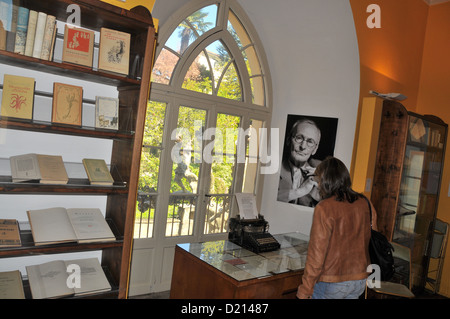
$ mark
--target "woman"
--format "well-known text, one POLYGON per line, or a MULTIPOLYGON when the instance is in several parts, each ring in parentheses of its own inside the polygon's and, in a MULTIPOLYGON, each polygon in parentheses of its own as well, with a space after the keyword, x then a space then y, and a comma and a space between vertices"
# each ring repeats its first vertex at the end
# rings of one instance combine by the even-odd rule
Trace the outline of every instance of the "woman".
MULTIPOLYGON (((357 299, 364 292, 367 275, 367 267, 370 263, 368 248, 370 237, 370 217, 368 201, 359 194, 351 189, 351 181, 349 173, 345 165, 338 158, 330 157, 321 162, 315 171, 315 176, 322 199, 315 207, 306 263, 302 283, 297 290, 297 297, 301 299, 357 299)), ((372 205, 373 228, 376 229, 376 213, 372 205)))

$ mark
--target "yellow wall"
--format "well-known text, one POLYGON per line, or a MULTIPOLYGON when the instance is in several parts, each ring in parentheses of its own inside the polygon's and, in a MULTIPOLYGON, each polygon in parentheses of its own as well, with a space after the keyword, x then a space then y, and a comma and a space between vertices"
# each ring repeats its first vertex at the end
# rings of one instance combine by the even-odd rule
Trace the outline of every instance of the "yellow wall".
MULTIPOLYGON (((361 67, 360 102, 358 118, 364 120, 358 120, 355 138, 351 170, 354 185, 362 186, 371 172, 370 161, 374 159, 370 155, 361 156, 366 146, 359 144, 359 131, 371 131, 365 125, 372 119, 362 112, 362 101, 364 97, 370 96, 369 89, 384 93, 393 92, 399 92, 409 97, 401 103, 409 110, 422 114, 430 114, 438 116, 446 123, 450 123, 450 35, 448 31, 450 27, 450 3, 429 6, 422 0, 378 0, 370 1, 350 0, 353 12, 358 40, 361 67), (365 21, 370 14, 366 12, 367 6, 372 3, 378 4, 381 9, 381 29, 369 29, 365 21), (367 171, 362 174, 360 170, 362 166, 367 166, 367 171), (358 163, 361 159, 367 163, 358 163)), ((437 217, 450 223, 450 199, 447 195, 449 191, 450 177, 450 142, 447 138, 447 153, 441 187, 437 217)), ((448 245, 441 284, 440 293, 450 297, 450 245, 448 245)))
MULTIPOLYGON (((354 142, 354 150, 358 149, 358 134, 360 130, 360 122, 362 99, 371 96, 369 90, 385 93, 393 92, 405 94, 408 98, 401 103, 410 111, 415 111, 419 85, 424 42, 428 11, 428 5, 422 0, 384 0, 370 1, 350 0, 354 18, 355 27, 357 35, 360 59, 360 100, 359 111, 357 116, 356 131, 354 142), (367 6, 372 3, 380 5, 381 14, 381 28, 370 29, 367 25, 367 18, 371 15, 367 11, 367 6)), ((354 183, 365 183, 365 181, 358 181, 358 176, 354 174, 356 159, 356 152, 354 151, 352 157, 352 163, 350 170, 354 183)))
MULTIPOLYGON (((430 7, 425 42, 420 85, 417 103, 417 112, 423 114, 432 114, 439 117, 448 124, 450 123, 450 32, 448 31, 450 27, 450 3, 443 4, 430 7)), ((437 217, 445 222, 450 223, 450 197, 448 197, 450 178, 450 138, 447 136, 446 156, 441 186, 437 217)), ((450 247, 447 246, 446 258, 441 283, 440 293, 450 297, 450 247)))
POLYGON ((364 97, 362 103, 360 120, 363 124, 360 128, 356 137, 358 147, 355 151, 355 162, 353 166, 353 175, 359 177, 353 179, 353 183, 352 186, 355 191, 364 193, 369 199, 371 195, 371 188, 373 181, 373 176, 375 168, 375 164, 377 149, 382 109, 382 99, 375 97, 364 97))
POLYGON ((101 1, 112 4, 119 7, 129 10, 139 5, 146 7, 149 11, 150 12, 152 12, 153 7, 156 0, 128 0, 124 1, 118 0, 101 0, 101 1))

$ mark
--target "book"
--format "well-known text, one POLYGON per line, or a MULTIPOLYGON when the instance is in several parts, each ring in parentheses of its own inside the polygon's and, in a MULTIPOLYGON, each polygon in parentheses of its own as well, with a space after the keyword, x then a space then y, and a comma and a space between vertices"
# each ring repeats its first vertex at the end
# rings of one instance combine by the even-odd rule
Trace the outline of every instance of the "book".
POLYGON ((19 270, 10 271, 0 272, 0 300, 7 299, 25 299, 25 296, 23 286, 22 278, 21 274, 19 270))
POLYGON ((0 19, 0 50, 6 50, 6 31, 3 25, 3 23, 0 19))
POLYGON ((99 59, 98 66, 99 70, 127 75, 129 71, 130 47, 130 41, 131 37, 129 33, 118 31, 102 27, 100 32, 99 55, 99 59))
POLYGON ((39 12, 36 24, 36 30, 34 40, 32 57, 36 58, 40 58, 41 57, 42 47, 44 36, 45 28, 46 26, 47 14, 43 12, 39 12))
POLYGON ((36 29, 37 20, 38 16, 38 12, 30 9, 29 16, 27 30, 25 46, 24 55, 28 56, 32 56, 36 29))
POLYGON ((52 122, 57 123, 81 126, 82 120, 82 109, 83 87, 77 86, 55 82, 54 85, 53 99, 52 110, 52 122))
POLYGON ((14 219, 0 219, 0 248, 5 247, 20 247, 21 245, 21 241, 18 222, 14 219))
POLYGON ((1 108, 1 115, 11 117, 25 119, 32 119, 33 115, 34 90, 35 86, 35 79, 33 78, 13 75, 6 74, 4 75, 1 108))
POLYGON ((56 21, 56 17, 51 15, 47 15, 47 17, 44 32, 42 43, 40 59, 45 60, 50 60, 50 53, 52 50, 53 41, 53 37, 55 36, 56 21))
POLYGON ((11 31, 11 27, 13 10, 13 4, 12 0, 0 0, 0 19, 2 23, 5 30, 7 31, 11 31))
POLYGON ((68 176, 61 156, 55 155, 47 155, 31 153, 29 154, 10 156, 10 163, 13 182, 38 181, 43 184, 68 184, 68 176))
POLYGON ((67 209, 62 207, 54 207, 52 208, 27 211, 29 221, 34 242, 36 246, 72 242, 83 243, 102 242, 115 241, 116 239, 99 208, 71 208, 67 209))
POLYGON ((96 123, 95 121, 95 127, 99 128, 108 129, 118 130, 119 106, 119 98, 113 98, 97 96, 96 95, 95 114, 96 123))
POLYGON ((103 159, 83 159, 82 161, 86 171, 90 184, 95 185, 113 185, 114 181, 106 164, 103 159))
POLYGON ((86 259, 66 260, 58 260, 36 265, 26 266, 26 270, 33 299, 56 298, 61 297, 85 295, 91 293, 97 293, 111 290, 111 286, 97 258, 84 258, 86 259), (79 281, 77 284, 76 273, 73 269, 79 268, 79 281))
POLYGON ((65 62, 77 64, 89 67, 92 67, 93 63, 94 39, 94 32, 89 30, 67 25, 66 23, 64 33, 64 39, 62 57, 62 61, 65 62))
POLYGON ((24 7, 19 7, 18 10, 18 16, 17 21, 16 34, 14 52, 20 54, 24 54, 25 52, 26 37, 27 33, 29 16, 29 9, 24 7))
POLYGON ((11 21, 6 33, 6 50, 12 52, 14 51, 16 35, 17 23, 18 16, 19 0, 13 0, 12 3, 11 9, 12 9, 11 17, 11 21))

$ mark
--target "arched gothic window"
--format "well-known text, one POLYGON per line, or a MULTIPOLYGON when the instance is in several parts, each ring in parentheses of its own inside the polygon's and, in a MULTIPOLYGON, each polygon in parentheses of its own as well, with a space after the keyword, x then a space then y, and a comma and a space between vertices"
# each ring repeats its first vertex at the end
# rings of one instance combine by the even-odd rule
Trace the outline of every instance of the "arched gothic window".
POLYGON ((225 236, 229 217, 238 214, 234 194, 239 192, 254 193, 257 198, 261 196, 263 178, 260 174, 259 141, 262 130, 268 127, 271 115, 271 93, 270 76, 264 52, 256 32, 242 9, 235 0, 194 0, 182 8, 161 26, 152 77, 151 95, 147 111, 146 128, 142 153, 135 238, 168 238, 192 236, 199 240, 205 237, 225 236), (252 141, 256 147, 250 147, 252 141))

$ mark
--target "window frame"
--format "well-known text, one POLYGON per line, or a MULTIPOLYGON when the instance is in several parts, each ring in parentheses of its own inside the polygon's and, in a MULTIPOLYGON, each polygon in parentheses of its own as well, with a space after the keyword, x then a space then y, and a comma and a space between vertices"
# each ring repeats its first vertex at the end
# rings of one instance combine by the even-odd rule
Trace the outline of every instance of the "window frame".
MULTIPOLYGON (((160 45, 155 52, 155 60, 159 56, 166 42, 181 22, 194 12, 212 4, 218 4, 217 25, 203 34, 190 44, 177 63, 173 71, 169 84, 152 82, 149 100, 166 104, 165 121, 161 151, 160 166, 158 179, 157 196, 154 219, 154 230, 151 237, 141 239, 150 240, 156 237, 163 236, 166 240, 176 242, 178 237, 165 237, 167 213, 167 207, 165 207, 169 200, 171 179, 172 161, 170 157, 170 150, 174 143, 171 139, 171 132, 177 125, 179 107, 184 106, 204 109, 207 113, 207 125, 210 125, 211 116, 223 113, 241 116, 241 128, 248 128, 251 119, 262 121, 264 129, 270 127, 272 108, 272 94, 270 74, 267 61, 260 41, 256 32, 242 8, 235 0, 194 0, 185 5, 169 18, 158 36, 160 45), (222 41, 232 57, 241 82, 242 101, 238 101, 188 90, 182 88, 185 75, 190 66, 199 53, 216 40, 222 41), (227 30, 229 10, 233 11, 252 40, 252 44, 259 59, 260 66, 264 81, 264 106, 253 104, 249 73, 240 49, 232 36, 227 30)), ((188 241, 222 239, 225 233, 213 234, 204 234, 205 222, 204 204, 199 204, 197 208, 199 210, 194 226, 193 236, 181 236, 186 242, 189 237, 194 237, 188 241)), ((235 176, 232 194, 242 191, 244 175, 245 163, 236 163, 235 176)), ((261 164, 258 160, 258 172, 255 180, 254 191, 259 206, 261 200, 264 176, 260 174, 261 164)), ((203 170, 198 178, 198 188, 209 186, 210 177, 209 170, 212 164, 207 164, 208 169, 203 170)), ((231 208, 230 217, 236 215, 237 208, 231 208)))

